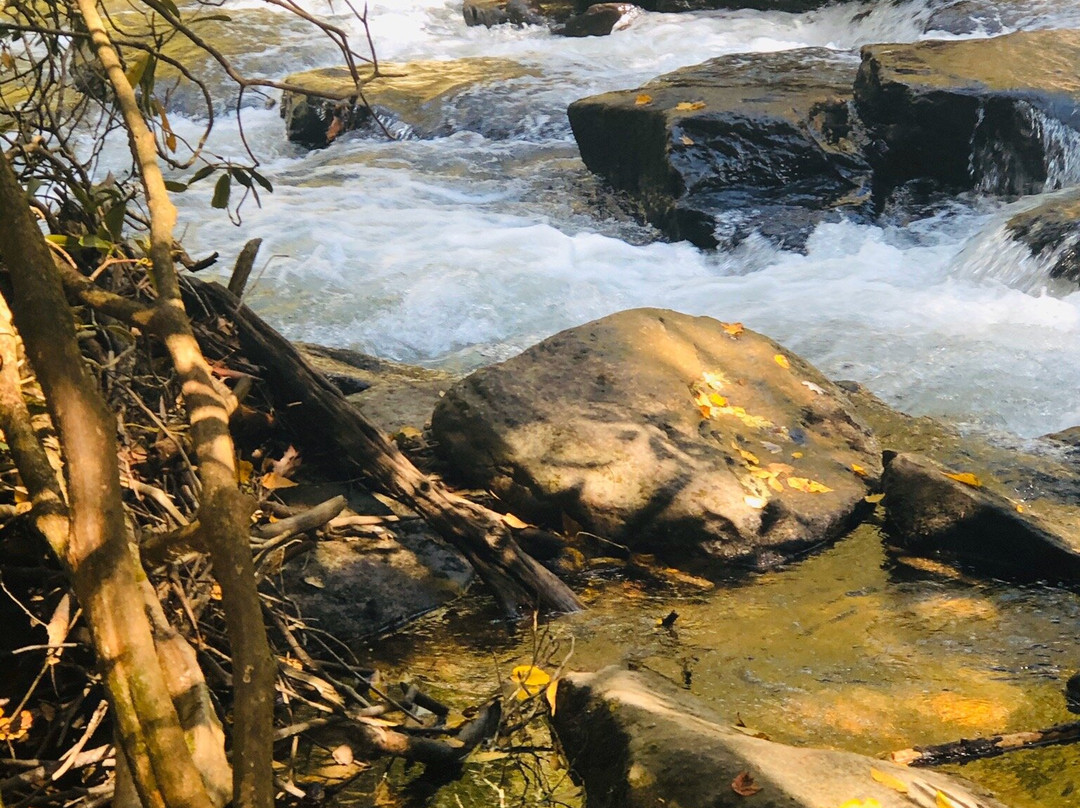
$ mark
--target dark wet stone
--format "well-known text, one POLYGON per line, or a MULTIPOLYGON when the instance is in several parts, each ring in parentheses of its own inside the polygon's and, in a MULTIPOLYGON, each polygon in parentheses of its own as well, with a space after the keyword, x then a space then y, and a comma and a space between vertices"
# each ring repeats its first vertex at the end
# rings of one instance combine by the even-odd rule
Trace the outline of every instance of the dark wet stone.
POLYGON ((552 28, 552 34, 569 37, 581 37, 606 36, 617 30, 624 28, 642 12, 640 7, 630 3, 601 3, 592 6, 582 13, 572 16, 562 25, 552 28))
POLYGON ((1032 256, 1049 262, 1049 277, 1080 283, 1080 190, 1074 189, 1046 200, 1033 208, 1013 216, 1006 224, 1006 228, 1013 238, 1027 246, 1032 256))

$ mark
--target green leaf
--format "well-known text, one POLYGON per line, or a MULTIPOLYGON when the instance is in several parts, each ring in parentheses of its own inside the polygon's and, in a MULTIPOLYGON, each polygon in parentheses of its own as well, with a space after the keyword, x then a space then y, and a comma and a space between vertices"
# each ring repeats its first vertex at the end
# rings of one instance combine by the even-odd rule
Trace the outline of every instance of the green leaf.
POLYGON ((103 222, 108 233, 114 242, 120 240, 126 212, 126 203, 121 202, 113 205, 103 218, 103 222))
POLYGON ((197 21, 198 22, 212 21, 231 22, 232 18, 228 15, 219 13, 204 16, 200 16, 197 21))
POLYGON ((181 193, 187 190, 189 184, 183 182, 166 180, 164 184, 167 190, 176 193, 181 193))
POLYGON ((125 77, 132 88, 136 89, 139 85, 145 72, 150 60, 150 54, 143 52, 130 63, 125 73, 125 77))
POLYGON ((213 197, 211 203, 212 207, 218 209, 223 209, 227 208, 231 191, 231 173, 224 173, 218 180, 215 186, 213 197))
POLYGON ((251 188, 252 184, 252 180, 242 168, 231 168, 230 172, 234 178, 242 185, 247 188, 251 188))
POLYGON ((160 0, 160 5, 164 7, 167 12, 177 19, 180 19, 181 14, 176 4, 171 0, 160 0))
POLYGON ((253 169, 250 169, 250 175, 256 182, 268 192, 273 193, 273 187, 270 181, 253 169))
POLYGON ((188 184, 192 184, 212 174, 216 170, 216 166, 208 165, 199 169, 192 177, 188 184))
POLYGON ((78 246, 78 239, 68 235, 50 234, 45 236, 45 239, 50 242, 58 245, 66 249, 78 246))
POLYGON ((114 245, 113 243, 104 239, 97 235, 89 234, 80 238, 78 241, 79 246, 87 248, 97 249, 104 252, 110 251, 114 245))

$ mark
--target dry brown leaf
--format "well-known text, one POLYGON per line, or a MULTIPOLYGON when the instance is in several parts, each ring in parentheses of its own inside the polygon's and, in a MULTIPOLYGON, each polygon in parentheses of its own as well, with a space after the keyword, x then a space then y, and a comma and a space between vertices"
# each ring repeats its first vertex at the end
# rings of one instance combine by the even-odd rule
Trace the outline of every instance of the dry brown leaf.
POLYGON ((300 453, 294 446, 290 445, 285 451, 280 459, 272 463, 271 471, 283 477, 291 477, 299 467, 301 463, 300 453))
POLYGON ((695 141, 689 137, 685 135, 680 137, 680 142, 685 146, 691 146, 695 145, 695 141))
POLYGON ((332 756, 335 762, 341 765, 349 765, 353 763, 354 755, 352 748, 347 744, 341 744, 332 751, 332 756))
POLYGON ((523 521, 515 515, 511 513, 506 513, 501 517, 506 525, 514 529, 523 529, 529 527, 527 523, 523 521))
POLYGON ((293 487, 299 484, 273 471, 263 475, 260 479, 260 483, 262 487, 268 490, 276 490, 293 487))
POLYGON ((753 796, 763 789, 755 783, 753 778, 748 771, 744 770, 739 772, 731 783, 731 787, 734 792, 739 795, 745 797, 753 796))
POLYGON ((675 109, 679 111, 694 111, 704 109, 706 105, 704 101, 698 101, 696 102, 680 102, 676 105, 675 109))
POLYGON ((745 331, 744 327, 741 322, 729 323, 725 322, 721 322, 722 329, 729 335, 737 338, 745 331))
POLYGON ((956 481, 969 486, 977 488, 982 487, 982 483, 977 476, 970 472, 952 473, 945 472, 945 476, 956 481))
POLYGON ((252 463, 244 460, 241 460, 236 463, 236 472, 237 482, 242 485, 246 484, 250 482, 254 467, 252 463))

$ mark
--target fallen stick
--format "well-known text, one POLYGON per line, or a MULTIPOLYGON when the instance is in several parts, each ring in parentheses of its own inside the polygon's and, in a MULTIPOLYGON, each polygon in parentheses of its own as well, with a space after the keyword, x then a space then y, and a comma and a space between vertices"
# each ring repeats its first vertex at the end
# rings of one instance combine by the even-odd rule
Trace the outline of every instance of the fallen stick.
POLYGON ((939 745, 915 747, 891 753, 890 758, 894 763, 914 767, 927 767, 955 763, 964 763, 999 756, 1009 752, 1045 746, 1064 744, 1080 741, 1080 721, 1053 726, 1042 730, 1002 734, 987 738, 965 739, 939 745))
POLYGON ((254 528, 251 532, 254 537, 264 540, 272 540, 285 534, 292 536, 309 531, 322 526, 331 520, 339 516, 346 506, 347 502, 345 496, 336 496, 300 513, 269 524, 254 528))

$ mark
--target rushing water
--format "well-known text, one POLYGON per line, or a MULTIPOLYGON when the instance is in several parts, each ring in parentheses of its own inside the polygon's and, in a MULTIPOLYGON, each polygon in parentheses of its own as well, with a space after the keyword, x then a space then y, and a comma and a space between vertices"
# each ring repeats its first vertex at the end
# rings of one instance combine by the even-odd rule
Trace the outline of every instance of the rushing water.
MULTIPOLYGON (((852 49, 866 42, 952 35, 933 28, 963 5, 940 0, 839 6, 801 15, 746 11, 685 15, 646 14, 612 37, 577 40, 557 38, 540 28, 465 28, 458 3, 447 0, 385 0, 371 4, 372 31, 383 61, 489 55, 517 60, 535 72, 492 96, 483 134, 464 132, 436 140, 379 141, 350 135, 325 151, 307 152, 285 143, 276 110, 248 109, 244 127, 277 191, 258 210, 248 205, 242 232, 206 207, 208 188, 187 193, 181 217, 189 246, 234 255, 245 237, 263 236, 263 256, 275 255, 251 293, 250 302, 291 337, 359 349, 399 360, 465 369, 507 357, 552 332, 628 307, 651 304, 738 320, 779 340, 833 376, 855 378, 900 407, 1029 436, 1080 423, 1074 392, 1080 385, 1080 299, 1069 287, 1047 288, 1037 265, 1018 278, 986 232, 1000 227, 999 204, 979 199, 960 200, 927 220, 870 225, 846 223, 819 226, 805 255, 782 251, 752 239, 733 252, 705 253, 684 243, 668 243, 624 214, 580 162, 564 114, 568 102, 591 93, 636 85, 658 74, 721 54, 812 46, 852 49)), ((245 69, 277 76, 325 63, 330 53, 294 24, 275 26, 264 10, 252 35, 261 43, 242 59, 245 69)), ((1016 28, 1080 25, 1080 5, 1066 0, 1004 0, 977 5, 977 23, 948 24, 966 37, 1016 28)), ((220 150, 228 152, 236 120, 219 120, 220 150)), ((1061 172, 1071 180, 1076 156, 1062 153, 1061 172)))
MULTIPOLYGON (((1021 28, 1080 25, 1080 3, 1063 0, 992 0, 974 3, 923 0, 830 8, 802 15, 749 12, 642 16, 627 30, 604 39, 558 40, 539 28, 466 29, 458 1, 382 0, 371 4, 372 29, 382 60, 504 56, 534 69, 489 99, 483 130, 432 140, 384 141, 349 135, 324 151, 307 152, 285 143, 277 110, 247 109, 243 126, 276 188, 259 209, 247 206, 241 232, 207 207, 209 188, 181 196, 185 242, 192 251, 217 249, 230 258, 247 237, 262 236, 269 261, 250 293, 250 302, 291 337, 462 370, 506 357, 554 331, 630 306, 663 306, 740 321, 781 341, 835 377, 855 378, 903 409, 1030 436, 1080 423, 1080 297, 1068 283, 1047 284, 1046 267, 1004 241, 1003 222, 1033 202, 962 198, 920 221, 821 224, 803 254, 783 252, 754 237, 732 252, 703 252, 684 243, 671 244, 628 216, 580 162, 564 114, 568 102, 591 93, 634 86, 663 72, 722 54, 816 46, 850 50, 871 41, 908 41, 929 36, 978 36, 1021 28)), ((779 740, 870 752, 1068 721, 1060 686, 1080 660, 1075 644, 1080 602, 1070 591, 980 583, 911 569, 885 555, 877 528, 868 524, 831 550, 794 566, 708 593, 684 588, 657 592, 618 572, 582 582, 589 611, 560 621, 553 629, 578 639, 573 664, 585 668, 627 660, 668 674, 733 720, 738 716, 779 740), (682 615, 671 632, 655 625, 673 607, 682 615)), ((385 667, 417 678, 458 707, 490 693, 495 661, 505 668, 528 658, 530 641, 491 623, 490 602, 475 595, 371 650, 385 667)), ((964 769, 1018 808, 1066 808, 1075 804, 1080 755, 1072 748, 1022 753, 964 769)), ((294 25, 278 25, 265 11, 251 23, 259 48, 232 43, 247 70, 278 76, 324 63, 328 52, 294 25)), ((501 762, 470 767, 466 784, 437 796, 435 805, 495 805, 501 762)), ((1078 180, 1076 139, 1033 120, 1059 149, 1055 185, 1078 180)), ((371 779, 352 799, 358 804, 426 804, 371 779)), ((217 149, 228 154, 237 122, 219 121, 217 149)))

